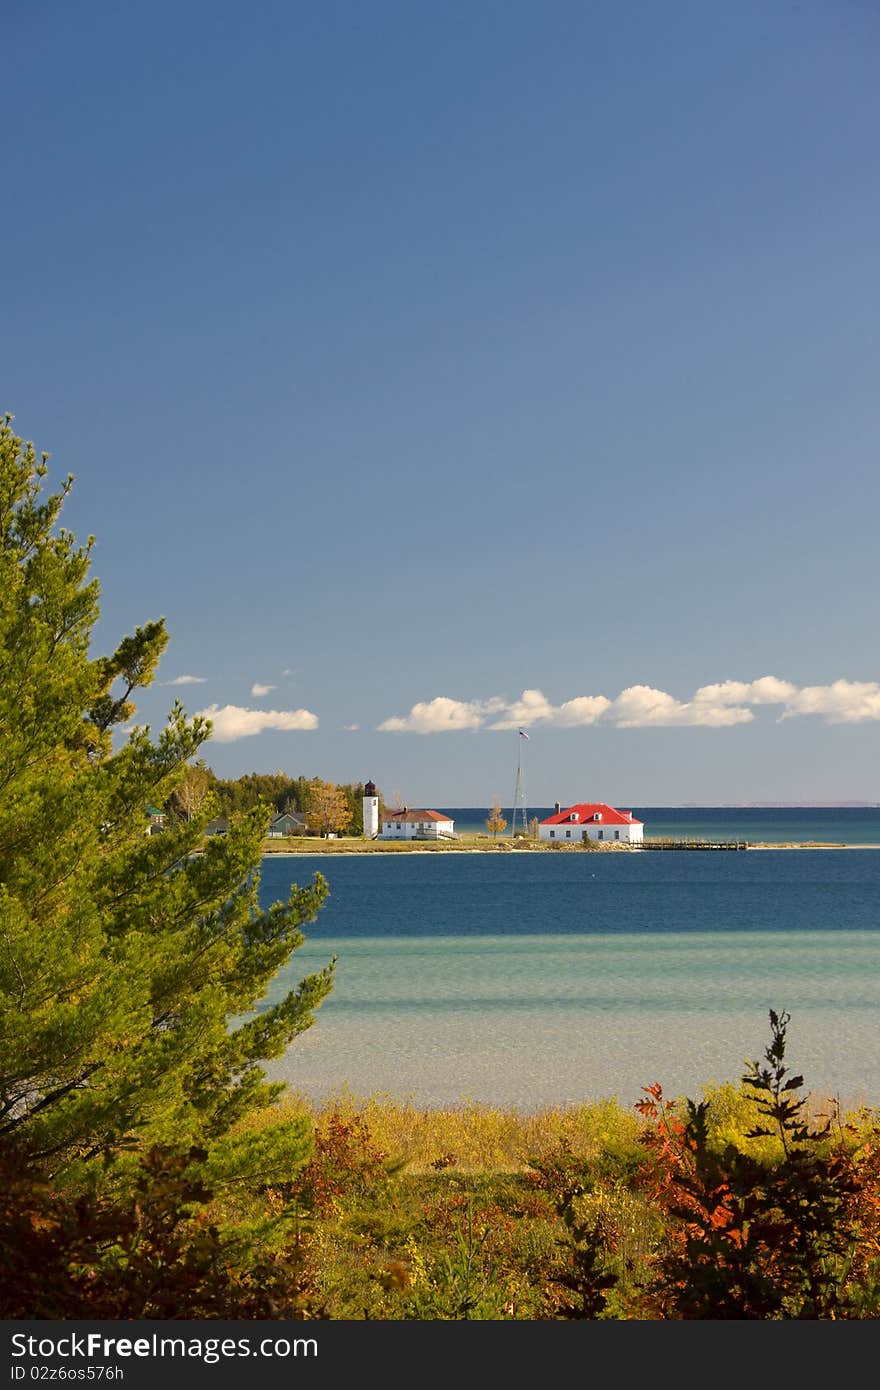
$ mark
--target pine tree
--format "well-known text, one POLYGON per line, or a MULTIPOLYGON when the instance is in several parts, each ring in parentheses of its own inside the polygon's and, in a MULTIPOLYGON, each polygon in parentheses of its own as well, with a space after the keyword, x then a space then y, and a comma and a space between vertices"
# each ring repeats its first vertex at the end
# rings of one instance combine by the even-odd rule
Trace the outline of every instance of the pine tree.
POLYGON ((182 782, 211 726, 175 705, 157 738, 144 726, 119 734, 135 711, 131 695, 151 682, 167 639, 163 622, 150 622, 122 640, 113 656, 91 656, 88 648, 99 613, 97 580, 89 577, 92 543, 81 546, 58 522, 72 477, 52 496, 45 493, 46 460, 15 435, 9 415, 0 426, 0 1151, 60 1185, 125 1171, 152 1144, 205 1149, 204 1177, 211 1185, 286 1177, 309 1155, 310 1135, 305 1119, 259 1129, 258 1139, 242 1137, 237 1121, 274 1101, 282 1087, 268 1083, 260 1062, 279 1055, 312 1022, 314 1010, 331 989, 333 962, 270 1007, 260 1005, 270 982, 302 941, 301 924, 314 920, 327 892, 321 876, 265 911, 258 904, 258 865, 269 813, 261 808, 244 814, 225 836, 202 838, 202 827, 216 808, 209 801, 189 818, 172 817, 164 833, 148 835, 147 805, 163 806, 182 782))

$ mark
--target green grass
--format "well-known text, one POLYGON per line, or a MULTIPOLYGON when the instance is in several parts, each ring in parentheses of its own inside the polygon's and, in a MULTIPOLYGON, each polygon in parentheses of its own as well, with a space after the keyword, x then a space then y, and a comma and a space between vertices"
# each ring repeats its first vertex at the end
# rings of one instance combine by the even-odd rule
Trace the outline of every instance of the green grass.
POLYGON ((617 844, 597 845, 591 842, 586 846, 577 841, 570 844, 532 840, 519 837, 514 841, 508 836, 493 837, 476 833, 458 835, 454 841, 418 840, 414 841, 372 840, 353 836, 330 840, 309 836, 299 836, 264 841, 263 854, 336 854, 399 853, 514 852, 598 852, 628 849, 627 845, 617 844))

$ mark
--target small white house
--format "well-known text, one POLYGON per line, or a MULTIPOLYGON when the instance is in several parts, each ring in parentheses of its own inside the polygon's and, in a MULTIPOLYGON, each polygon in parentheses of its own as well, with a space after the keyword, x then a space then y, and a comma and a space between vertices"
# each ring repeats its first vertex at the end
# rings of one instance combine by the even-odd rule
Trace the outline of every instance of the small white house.
POLYGON ((377 838, 393 840, 404 840, 427 839, 434 840, 454 838, 454 821, 434 810, 404 808, 400 810, 387 811, 383 814, 381 835, 377 838))
POLYGON ((539 823, 539 840, 566 843, 588 840, 606 843, 641 843, 644 836, 644 825, 629 811, 621 811, 602 803, 578 803, 562 810, 557 802, 555 813, 539 823))

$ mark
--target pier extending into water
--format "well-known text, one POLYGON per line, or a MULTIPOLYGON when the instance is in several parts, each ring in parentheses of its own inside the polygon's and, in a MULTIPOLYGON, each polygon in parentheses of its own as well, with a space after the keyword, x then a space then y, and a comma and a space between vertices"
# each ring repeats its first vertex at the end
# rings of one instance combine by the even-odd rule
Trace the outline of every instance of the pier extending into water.
POLYGON ((653 839, 645 838, 639 845, 640 849, 657 851, 664 850, 674 851, 689 850, 727 851, 747 850, 749 846, 748 841, 730 840, 672 839, 659 838, 653 839))

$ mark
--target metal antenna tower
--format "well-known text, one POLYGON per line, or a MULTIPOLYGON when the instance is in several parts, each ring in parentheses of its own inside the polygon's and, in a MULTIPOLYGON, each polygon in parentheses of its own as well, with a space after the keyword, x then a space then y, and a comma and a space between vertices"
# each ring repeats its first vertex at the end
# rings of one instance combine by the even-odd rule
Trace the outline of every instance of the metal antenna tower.
POLYGON ((512 837, 516 837, 518 815, 521 816, 523 833, 528 836, 528 828, 526 802, 525 781, 522 769, 522 742, 528 740, 528 735, 519 729, 517 738, 518 748, 516 779, 513 803, 511 833, 512 837))

